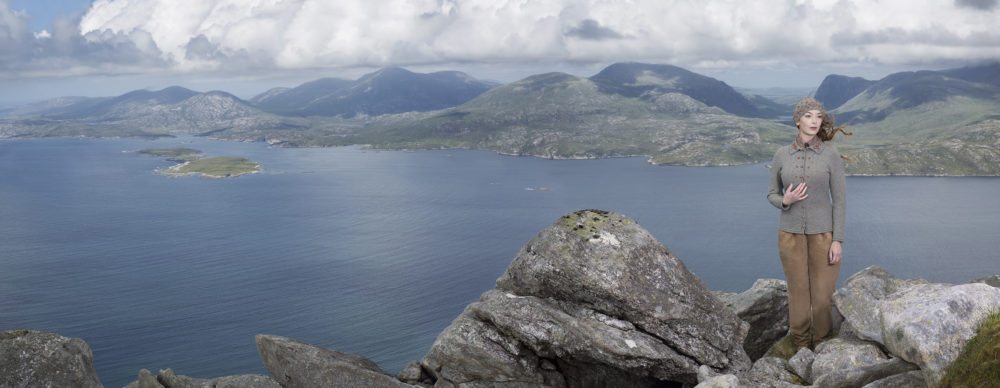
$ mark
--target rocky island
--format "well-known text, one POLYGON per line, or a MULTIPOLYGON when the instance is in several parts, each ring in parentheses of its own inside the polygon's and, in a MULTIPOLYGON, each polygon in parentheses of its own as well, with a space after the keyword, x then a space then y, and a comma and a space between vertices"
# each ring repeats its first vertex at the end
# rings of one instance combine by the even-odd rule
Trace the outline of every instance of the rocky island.
MULTIPOLYGON (((787 337, 787 288, 783 280, 761 279, 743 293, 711 292, 682 262, 635 221, 620 214, 598 210, 584 210, 565 215, 524 245, 495 286, 470 305, 440 334, 423 359, 414 361, 393 377, 367 358, 310 345, 290 338, 261 334, 256 336, 257 351, 271 376, 243 375, 204 379, 182 376, 167 368, 155 374, 143 368, 129 387, 470 387, 784 387, 799 386, 868 388, 957 386, 1000 387, 1000 275, 958 285, 930 283, 920 279, 900 279, 875 266, 848 277, 834 296, 835 337, 813 348, 794 349, 787 337)), ((0 386, 100 386, 86 342, 36 331, 18 330, 0 333, 0 386)))
POLYGON ((171 176, 200 175, 211 178, 223 178, 234 177, 246 174, 258 173, 261 169, 259 164, 243 157, 204 157, 201 151, 189 148, 168 148, 164 149, 147 149, 139 151, 140 154, 163 157, 178 164, 165 169, 156 170, 160 174, 171 176))

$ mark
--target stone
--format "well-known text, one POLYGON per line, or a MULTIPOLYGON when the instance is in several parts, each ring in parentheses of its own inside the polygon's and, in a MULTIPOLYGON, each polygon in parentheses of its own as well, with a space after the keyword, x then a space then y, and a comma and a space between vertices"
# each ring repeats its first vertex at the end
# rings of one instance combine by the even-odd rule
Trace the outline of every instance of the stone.
POLYGON ((325 349, 284 337, 260 334, 256 336, 256 344, 262 360, 272 377, 284 388, 303 387, 348 387, 371 388, 413 387, 412 385, 404 383, 385 373, 372 361, 356 355, 325 349))
POLYGON ((923 284, 927 282, 921 279, 911 280, 903 280, 897 278, 878 266, 870 266, 848 278, 833 296, 834 303, 837 309, 851 327, 858 338, 877 342, 883 344, 881 319, 878 308, 879 302, 894 292, 916 284, 923 284))
POLYGON ((0 331, 0 386, 7 387, 102 387, 93 364, 93 354, 88 344, 81 339, 65 337, 54 333, 26 330, 0 331))
POLYGON ((539 366, 541 360, 528 349, 516 341, 503 336, 493 325, 475 319, 470 306, 437 337, 430 350, 421 362, 423 369, 429 373, 439 387, 446 382, 456 385, 495 382, 520 382, 539 387, 547 386, 566 386, 557 374, 548 375, 557 380, 546 381, 546 371, 539 366))
POLYGON ((887 377, 864 385, 863 388, 904 388, 925 387, 926 384, 921 371, 917 370, 887 377))
POLYGON ((852 338, 836 337, 817 345, 815 358, 812 364, 810 374, 812 381, 820 381, 824 375, 841 370, 852 370, 875 364, 889 359, 879 347, 874 343, 852 338))
POLYGON ((213 388, 281 388, 280 384, 269 376, 266 376, 254 374, 246 374, 242 375, 238 375, 221 377, 212 380, 213 388))
POLYGON ((720 376, 720 374, 709 367, 705 365, 699 366, 696 380, 700 383, 717 376, 720 376))
POLYGON ((755 362, 750 370, 741 379, 742 385, 752 387, 783 387, 800 385, 803 381, 789 371, 787 361, 781 358, 775 357, 765 356, 755 362))
POLYGON ((688 357, 693 362, 675 373, 685 382, 694 383, 697 365, 708 365, 720 371, 741 371, 749 368, 750 362, 742 348, 741 321, 706 289, 699 279, 687 270, 683 263, 636 222, 622 215, 598 210, 583 210, 561 217, 555 224, 543 230, 523 247, 505 272, 497 281, 497 289, 517 295, 551 299, 583 305, 603 315, 633 324, 638 329, 662 339, 665 344, 688 357))
POLYGON ((974 283, 983 283, 995 287, 1000 288, 1000 275, 994 275, 986 277, 980 278, 971 281, 974 283))
POLYGON ((816 356, 814 352, 807 348, 803 347, 793 356, 788 361, 789 369, 798 376, 805 382, 811 383, 813 380, 811 376, 811 368, 816 356))
POLYGON ((397 374, 397 379, 403 382, 414 385, 429 384, 429 385, 433 384, 431 378, 424 371, 420 362, 421 361, 412 361, 397 374))
POLYGON ((494 289, 486 292, 441 333, 421 363, 437 386, 495 385, 601 387, 610 385, 648 387, 673 382, 696 384, 698 366, 705 365, 720 373, 748 371, 752 363, 741 346, 749 326, 722 305, 682 263, 634 221, 619 214, 596 210, 582 210, 562 217, 523 246, 494 289))
POLYGON ((718 375, 696 385, 695 388, 735 388, 739 387, 739 381, 736 375, 729 374, 723 375, 718 375))
POLYGON ((892 358, 892 359, 880 361, 872 364, 863 365, 857 368, 845 369, 839 369, 823 375, 815 381, 814 386, 822 388, 850 388, 862 386, 890 376, 892 376, 911 371, 918 370, 918 367, 899 358, 892 358))
POLYGON ((752 361, 764 356, 772 345, 786 335, 788 331, 788 306, 787 285, 786 281, 775 279, 757 279, 751 288, 741 293, 716 293, 715 295, 724 303, 742 320, 750 324, 749 332, 742 346, 752 361))
POLYGON ((274 380, 267 376, 252 374, 227 376, 210 379, 193 378, 188 376, 178 375, 170 368, 153 375, 148 369, 141 369, 138 374, 138 379, 127 385, 126 388, 278 388, 282 387, 274 380))
POLYGON ((919 366, 928 385, 936 385, 944 375, 945 368, 953 362, 974 334, 980 323, 990 312, 1000 308, 1000 289, 981 283, 972 283, 963 285, 929 284, 916 285, 899 292, 880 303, 884 339, 886 348, 892 353, 919 366))

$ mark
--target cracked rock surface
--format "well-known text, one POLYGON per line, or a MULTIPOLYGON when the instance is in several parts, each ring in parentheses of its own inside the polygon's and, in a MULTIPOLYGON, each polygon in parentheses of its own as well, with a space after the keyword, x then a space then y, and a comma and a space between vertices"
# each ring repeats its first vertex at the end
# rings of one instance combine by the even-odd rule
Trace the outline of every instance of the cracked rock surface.
POLYGON ((497 282, 497 288, 486 292, 441 334, 421 364, 437 380, 436 386, 471 386, 501 383, 522 386, 564 386, 581 387, 625 384, 638 387, 653 386, 667 381, 696 384, 698 367, 703 364, 723 374, 747 371, 752 363, 742 347, 747 327, 707 289, 669 250, 631 219, 620 214, 596 210, 583 210, 563 216, 527 243, 497 282))

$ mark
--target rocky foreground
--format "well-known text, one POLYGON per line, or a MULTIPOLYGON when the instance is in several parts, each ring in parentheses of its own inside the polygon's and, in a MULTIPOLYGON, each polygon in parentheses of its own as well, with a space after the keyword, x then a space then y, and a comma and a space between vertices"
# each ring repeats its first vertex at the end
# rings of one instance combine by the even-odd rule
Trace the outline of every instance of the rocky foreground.
MULTIPOLYGON (((562 217, 525 244, 494 288, 470 305, 440 334, 426 356, 392 377, 367 358, 312 346, 289 338, 261 334, 256 339, 259 353, 271 376, 243 375, 200 380, 164 370, 155 375, 144 369, 129 387, 557 387, 782 387, 795 386, 884 388, 889 387, 936 386, 948 365, 956 359, 987 313, 1000 309, 1000 291, 996 275, 979 283, 955 285, 900 279, 875 266, 849 277, 834 296, 838 335, 813 349, 781 349, 787 329, 787 288, 782 280, 762 279, 742 293, 712 293, 674 255, 634 221, 620 214, 585 209, 562 217)), ((21 330, 0 333, 0 387, 101 387, 93 367, 91 350, 85 342, 51 333, 21 330)))

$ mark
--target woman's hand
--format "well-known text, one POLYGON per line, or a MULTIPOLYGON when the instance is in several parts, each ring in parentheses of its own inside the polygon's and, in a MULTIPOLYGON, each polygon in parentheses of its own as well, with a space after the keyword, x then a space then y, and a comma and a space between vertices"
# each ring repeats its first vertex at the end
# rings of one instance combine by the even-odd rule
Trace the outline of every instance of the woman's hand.
POLYGON ((828 259, 830 265, 834 265, 840 262, 842 255, 842 242, 838 241, 833 241, 829 250, 829 255, 828 259))
POLYGON ((807 187, 804 182, 793 188, 793 185, 789 185, 785 192, 783 196, 782 203, 787 206, 803 200, 808 197, 808 194, 806 193, 807 187))

